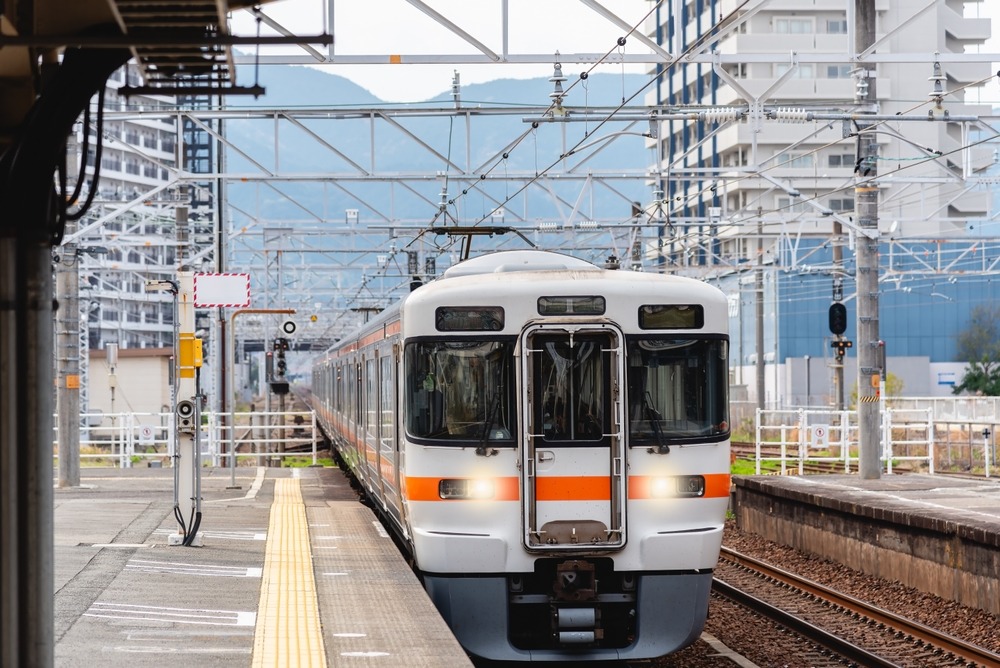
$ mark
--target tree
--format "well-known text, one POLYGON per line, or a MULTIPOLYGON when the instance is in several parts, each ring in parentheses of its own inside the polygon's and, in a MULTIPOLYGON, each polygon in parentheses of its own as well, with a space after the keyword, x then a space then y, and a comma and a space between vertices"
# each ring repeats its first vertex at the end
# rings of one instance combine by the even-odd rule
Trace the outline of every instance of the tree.
POLYGON ((960 359, 967 360, 968 364, 961 382, 953 387, 952 392, 957 395, 964 392, 994 396, 1000 395, 1000 304, 979 304, 972 309, 968 328, 959 333, 957 340, 957 351, 960 359))

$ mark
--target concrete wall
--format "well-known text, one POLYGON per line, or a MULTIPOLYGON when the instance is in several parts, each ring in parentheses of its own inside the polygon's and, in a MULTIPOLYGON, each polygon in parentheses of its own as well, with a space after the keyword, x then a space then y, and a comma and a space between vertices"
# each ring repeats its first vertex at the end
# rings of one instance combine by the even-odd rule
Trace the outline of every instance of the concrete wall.
POLYGON ((170 411, 171 402, 171 362, 172 350, 168 348, 154 349, 125 349, 118 352, 118 363, 114 373, 116 387, 112 406, 111 377, 106 352, 102 350, 91 350, 88 378, 89 412, 118 413, 126 412, 155 413, 170 411))

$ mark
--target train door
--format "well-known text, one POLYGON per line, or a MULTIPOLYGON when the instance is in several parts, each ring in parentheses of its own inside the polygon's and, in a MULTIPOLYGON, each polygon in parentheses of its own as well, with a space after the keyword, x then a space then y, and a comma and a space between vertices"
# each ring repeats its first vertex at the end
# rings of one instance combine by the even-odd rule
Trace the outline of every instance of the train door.
POLYGON ((379 469, 380 455, 379 439, 380 421, 380 409, 377 358, 373 352, 363 357, 362 386, 364 395, 363 404, 362 447, 369 493, 381 503, 383 499, 382 481, 379 469))
POLYGON ((525 435, 522 462, 525 544, 528 549, 543 550, 576 549, 617 549, 625 544, 625 457, 622 411, 623 335, 611 326, 570 326, 564 325, 534 325, 523 332, 520 341, 525 435))
POLYGON ((379 458, 378 463, 384 504, 388 513, 398 522, 400 518, 399 504, 398 468, 396 438, 396 423, 397 409, 394 390, 394 359, 390 345, 383 345, 378 359, 379 373, 379 400, 380 404, 379 417, 380 422, 378 439, 379 447, 379 458))

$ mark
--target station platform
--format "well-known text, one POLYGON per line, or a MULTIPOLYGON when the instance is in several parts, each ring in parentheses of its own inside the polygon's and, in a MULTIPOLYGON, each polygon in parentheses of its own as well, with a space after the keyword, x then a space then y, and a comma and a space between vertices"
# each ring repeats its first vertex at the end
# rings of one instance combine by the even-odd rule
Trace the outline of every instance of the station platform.
POLYGON ((55 651, 57 667, 228 666, 462 667, 472 665, 374 513, 360 502, 340 470, 317 468, 288 469, 266 468, 204 469, 202 480, 203 515, 200 527, 202 547, 168 546, 168 537, 178 529, 173 513, 173 471, 169 469, 84 469, 79 487, 55 489, 55 651))
POLYGON ((775 542, 824 557, 863 572, 896 581, 1000 616, 1000 480, 942 475, 902 474, 867 480, 855 475, 761 476, 734 476, 732 508, 739 527, 775 542))

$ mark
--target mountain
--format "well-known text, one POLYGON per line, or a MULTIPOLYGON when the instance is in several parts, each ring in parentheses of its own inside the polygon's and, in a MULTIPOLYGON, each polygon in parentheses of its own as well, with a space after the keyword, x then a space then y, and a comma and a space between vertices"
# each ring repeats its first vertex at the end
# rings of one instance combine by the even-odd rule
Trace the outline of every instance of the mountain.
MULTIPOLYGON (((346 78, 306 67, 264 65, 256 73, 267 94, 256 100, 238 101, 243 107, 344 112, 341 120, 301 115, 298 124, 283 120, 278 123, 279 165, 275 159, 275 119, 229 119, 224 130, 236 148, 227 152, 226 173, 248 175, 246 183, 230 182, 228 197, 235 204, 234 223, 237 228, 255 222, 318 220, 343 223, 345 209, 358 209, 361 225, 438 220, 442 175, 449 177, 449 219, 465 223, 484 218, 501 202, 510 214, 505 222, 516 223, 519 212, 530 219, 580 220, 585 218, 627 220, 631 214, 631 202, 650 200, 650 187, 642 177, 652 160, 644 135, 650 129, 646 120, 603 122, 597 114, 584 122, 541 123, 533 129, 524 117, 538 115, 549 103, 553 85, 547 78, 521 80, 507 79, 461 87, 461 115, 419 115, 418 109, 455 109, 450 90, 420 104, 385 103, 346 78), (612 181, 610 187, 591 186, 582 198, 580 182, 543 181, 518 194, 521 181, 507 181, 500 177, 542 173, 577 144, 581 150, 564 161, 584 176, 590 171, 612 171, 640 176, 612 181), (252 177, 262 175, 262 169, 304 177, 263 185, 252 177), (405 186, 361 177, 362 173, 409 176, 405 186), (416 112, 372 123, 370 111, 379 109, 416 112), (512 108, 508 115, 490 115, 488 111, 512 108), (455 180, 465 171, 472 180, 455 180), (305 175, 324 177, 307 181, 305 175)), ((578 117, 586 107, 616 107, 641 90, 649 78, 639 75, 596 74, 580 82, 578 74, 567 74, 565 108, 578 117)), ((245 85, 255 80, 255 69, 246 66, 238 72, 238 80, 245 85)))
MULTIPOLYGON (((241 85, 257 82, 265 88, 265 95, 247 102, 240 102, 237 106, 281 108, 316 106, 337 107, 342 106, 395 108, 437 106, 452 106, 453 102, 450 89, 419 103, 407 104, 384 101, 350 80, 312 67, 283 65, 263 65, 258 68, 248 65, 238 67, 237 78, 241 85)), ((487 83, 462 85, 461 92, 462 104, 470 107, 483 106, 543 106, 549 103, 553 85, 547 77, 529 79, 498 79, 487 83)), ((584 80, 580 80, 580 73, 563 72, 567 79, 562 85, 567 94, 567 106, 616 106, 648 82, 648 77, 641 75, 592 74, 584 80)), ((641 97, 632 102, 641 103, 641 97)))

